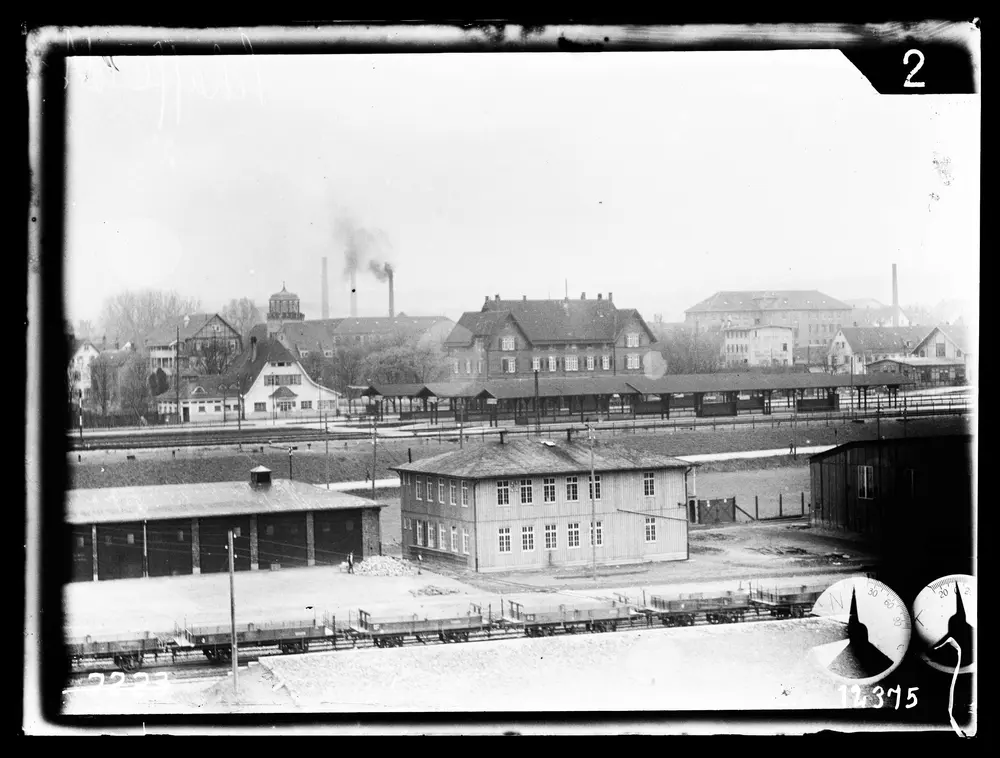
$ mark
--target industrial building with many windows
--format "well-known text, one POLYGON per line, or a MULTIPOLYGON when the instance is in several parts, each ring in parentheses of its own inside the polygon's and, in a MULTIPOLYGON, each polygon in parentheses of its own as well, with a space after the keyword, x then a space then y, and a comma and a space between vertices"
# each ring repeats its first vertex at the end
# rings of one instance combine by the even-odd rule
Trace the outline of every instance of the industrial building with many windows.
POLYGON ((518 440, 507 443, 502 440, 394 467, 400 477, 404 552, 408 558, 484 572, 589 564, 595 548, 598 564, 688 559, 687 476, 694 466, 685 461, 594 442, 593 454, 594 479, 591 483, 591 445, 585 441, 518 440))

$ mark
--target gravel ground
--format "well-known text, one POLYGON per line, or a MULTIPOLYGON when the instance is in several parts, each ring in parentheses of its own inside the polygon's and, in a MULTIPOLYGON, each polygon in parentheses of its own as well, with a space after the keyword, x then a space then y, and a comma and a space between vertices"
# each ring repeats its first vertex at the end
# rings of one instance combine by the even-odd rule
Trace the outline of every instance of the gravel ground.
POLYGON ((839 685, 827 677, 810 657, 810 648, 843 638, 843 626, 816 619, 672 630, 646 630, 600 635, 567 636, 538 640, 522 639, 494 642, 286 657, 261 662, 284 680, 300 708, 315 711, 354 712, 403 711, 562 711, 807 709, 840 707, 839 685))
POLYGON ((258 665, 253 664, 238 671, 238 694, 234 692, 231 675, 204 681, 172 681, 166 684, 103 686, 91 686, 68 690, 63 695, 63 715, 114 714, 162 714, 231 713, 249 712, 260 713, 285 713, 295 709, 295 704, 287 690, 282 688, 272 672, 258 665))

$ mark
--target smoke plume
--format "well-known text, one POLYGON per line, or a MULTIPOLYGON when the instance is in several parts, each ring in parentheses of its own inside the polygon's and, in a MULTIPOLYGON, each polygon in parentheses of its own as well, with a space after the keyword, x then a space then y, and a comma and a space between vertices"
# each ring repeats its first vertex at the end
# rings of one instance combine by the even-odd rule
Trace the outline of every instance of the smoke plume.
POLYGON ((369 261, 369 268, 372 274, 376 277, 378 281, 383 282, 388 281, 389 277, 393 270, 389 263, 380 263, 376 261, 369 261))
POLYGON ((348 217, 340 217, 336 224, 336 234, 338 242, 344 247, 344 263, 343 278, 348 279, 353 275, 367 262, 369 270, 381 281, 387 280, 391 266, 387 263, 378 263, 379 259, 384 260, 391 249, 391 247, 385 234, 379 230, 371 230, 361 227, 348 217))

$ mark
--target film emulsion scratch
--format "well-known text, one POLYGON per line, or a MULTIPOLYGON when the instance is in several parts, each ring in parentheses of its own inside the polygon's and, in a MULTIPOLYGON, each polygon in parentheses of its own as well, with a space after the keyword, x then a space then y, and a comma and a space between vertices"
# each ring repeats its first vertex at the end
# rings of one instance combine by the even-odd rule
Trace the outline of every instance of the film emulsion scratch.
POLYGON ((66 30, 37 43, 31 61, 48 108, 65 108, 65 123, 46 126, 41 161, 66 180, 42 196, 38 218, 61 233, 37 233, 38 275, 64 251, 65 277, 32 303, 60 357, 36 395, 56 434, 38 444, 67 475, 60 528, 32 543, 36 565, 62 573, 63 635, 38 651, 39 665, 65 665, 57 723, 83 728, 88 717, 131 718, 145 729, 159 717, 234 716, 368 719, 383 714, 446 714, 461 734, 463 713, 522 714, 494 734, 555 712, 705 722, 723 733, 764 712, 776 731, 820 731, 830 724, 975 735, 978 346, 979 98, 978 23, 932 23, 910 27, 358 27, 210 32, 66 30))

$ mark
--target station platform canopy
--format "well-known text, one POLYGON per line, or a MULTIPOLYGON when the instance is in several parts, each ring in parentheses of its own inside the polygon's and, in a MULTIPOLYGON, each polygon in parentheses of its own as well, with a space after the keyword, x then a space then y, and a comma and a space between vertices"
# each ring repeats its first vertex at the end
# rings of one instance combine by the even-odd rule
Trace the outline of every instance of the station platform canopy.
MULTIPOLYGON (((564 397, 684 394, 699 393, 786 391, 806 389, 861 387, 898 387, 916 382, 897 373, 884 372, 860 375, 799 373, 764 374, 753 372, 665 375, 659 378, 632 375, 603 377, 559 378, 539 378, 537 394, 541 398, 564 397)), ((360 394, 371 397, 425 399, 431 398, 452 399, 456 398, 509 400, 534 397, 536 393, 534 378, 492 380, 484 382, 465 381, 418 384, 369 385, 360 394)))

